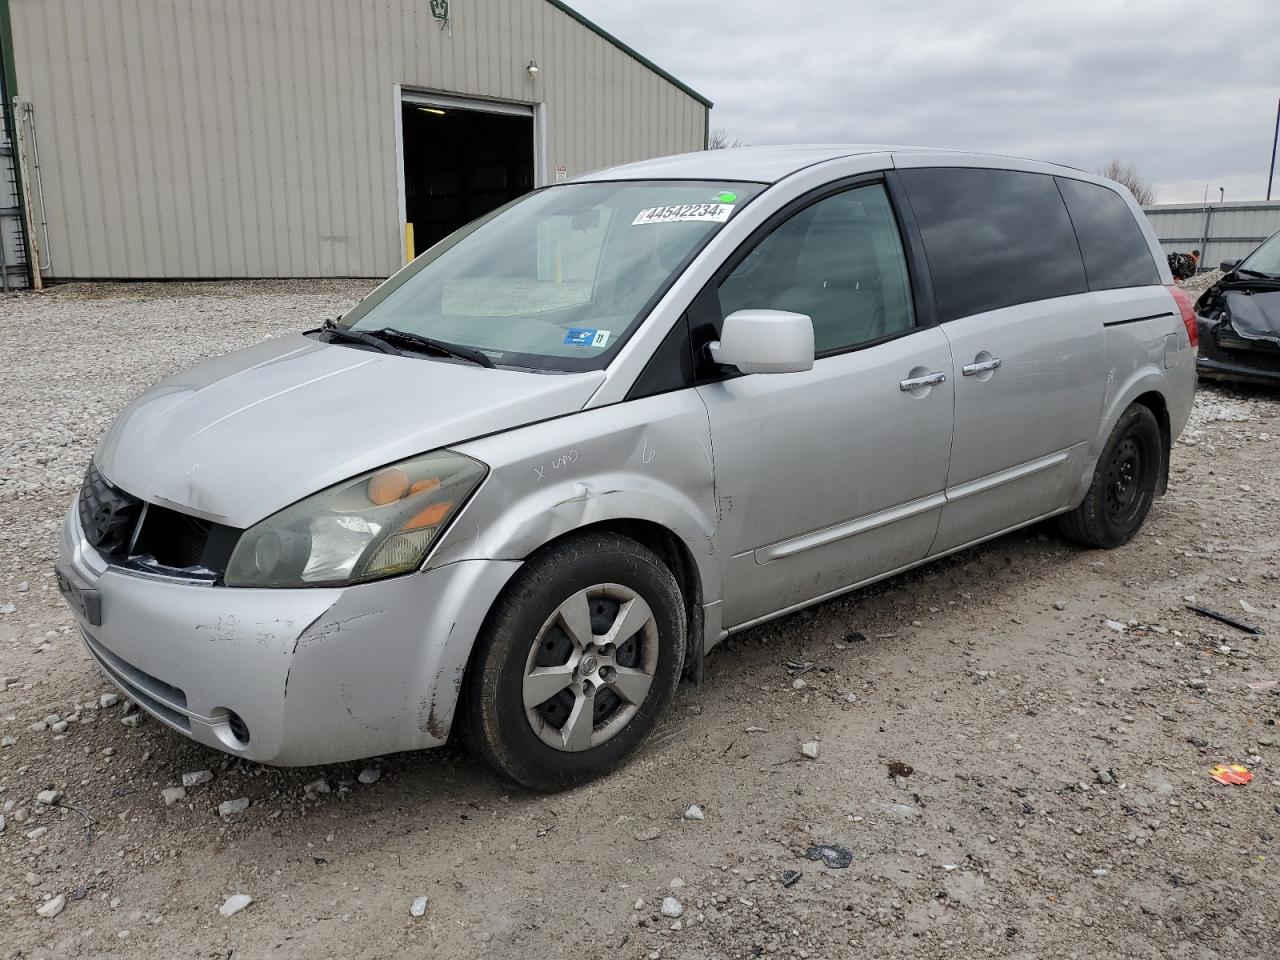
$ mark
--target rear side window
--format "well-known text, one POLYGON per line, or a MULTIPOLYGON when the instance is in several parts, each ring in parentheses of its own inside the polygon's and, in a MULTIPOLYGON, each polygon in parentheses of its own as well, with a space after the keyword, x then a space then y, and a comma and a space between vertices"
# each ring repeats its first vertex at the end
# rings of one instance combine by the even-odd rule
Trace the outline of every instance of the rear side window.
POLYGON ((926 168, 901 170, 899 176, 906 187, 926 251, 940 320, 946 321, 1007 306, 1086 292, 1088 288, 1080 252, 1063 199, 1050 175, 977 168, 926 168))
POLYGON ((1135 286, 1159 285, 1160 277, 1145 236, 1124 199, 1114 191, 1104 186, 1067 178, 1055 178, 1065 201, 1080 244, 1090 290, 1101 290, 1135 286))

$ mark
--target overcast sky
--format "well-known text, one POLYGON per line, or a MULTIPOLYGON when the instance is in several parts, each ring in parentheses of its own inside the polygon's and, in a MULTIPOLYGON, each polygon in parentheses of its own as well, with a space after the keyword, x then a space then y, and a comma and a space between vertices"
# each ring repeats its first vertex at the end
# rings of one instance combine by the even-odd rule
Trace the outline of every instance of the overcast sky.
POLYGON ((876 142, 958 147, 1049 160, 1095 171, 1113 158, 1132 163, 1157 189, 1157 202, 1200 201, 1208 182, 1214 200, 1221 185, 1228 200, 1263 199, 1280 87, 1280 11, 1275 0, 1099 2, 1095 0, 919 0, 895 3, 838 0, 570 0, 570 4, 714 102, 711 125, 751 145, 805 142, 876 142))

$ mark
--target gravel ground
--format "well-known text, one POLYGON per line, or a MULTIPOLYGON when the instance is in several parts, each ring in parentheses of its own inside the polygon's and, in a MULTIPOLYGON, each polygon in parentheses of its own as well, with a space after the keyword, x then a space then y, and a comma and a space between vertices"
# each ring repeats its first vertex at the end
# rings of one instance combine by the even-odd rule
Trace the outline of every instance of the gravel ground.
POLYGON ((1179 284, 1193 299, 1197 299, 1206 290, 1224 276, 1220 270, 1212 270, 1184 281, 1179 284))
POLYGON ((607 780, 552 798, 511 790, 453 748, 301 771, 256 767, 197 746, 102 695, 111 693, 80 648, 50 576, 58 525, 98 436, 131 395, 191 361, 317 322, 349 306, 369 285, 336 283, 70 286, 0 301, 0 344, 7 359, 0 404, 0 957, 149 956, 179 957, 604 956, 714 960, 744 957, 1259 957, 1273 955, 1280 926, 1275 835, 1280 828, 1280 647, 1280 403, 1274 395, 1205 389, 1174 456, 1170 489, 1135 542, 1117 552, 1082 552, 1031 529, 733 638, 709 656, 706 685, 682 688, 676 707, 637 760, 607 780), (1256 638, 1189 613, 1185 596, 1264 626, 1256 638), (1255 774, 1249 786, 1220 786, 1207 773, 1218 762, 1246 764, 1255 774), (822 843, 847 848, 853 862, 841 869, 802 856, 822 843), (229 917, 218 911, 237 892, 254 901, 229 917), (817 664, 795 685, 787 660, 817 664), (221 817, 218 805, 243 798, 247 808, 221 817), (665 897, 677 900, 681 917, 662 916, 665 897), (60 791, 59 805, 39 802, 44 789, 60 791))

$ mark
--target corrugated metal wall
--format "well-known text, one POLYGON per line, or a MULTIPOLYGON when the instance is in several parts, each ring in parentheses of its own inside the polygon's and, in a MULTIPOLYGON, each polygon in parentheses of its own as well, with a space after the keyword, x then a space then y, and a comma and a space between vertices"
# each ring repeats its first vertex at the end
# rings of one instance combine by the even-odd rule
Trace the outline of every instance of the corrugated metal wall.
POLYGON ((546 163, 566 163, 570 177, 610 164, 702 148, 706 121, 705 106, 546 0, 452 0, 450 29, 431 17, 428 0, 10 0, 20 96, 34 103, 50 228, 51 276, 62 278, 386 276, 402 263, 394 86, 545 104, 546 163), (541 67, 536 81, 525 70, 531 58, 541 67))
POLYGON ((1215 269, 1222 260, 1243 258, 1268 237, 1280 230, 1280 202, 1255 201, 1223 204, 1172 204, 1147 206, 1144 210, 1165 252, 1189 252, 1193 249, 1201 249, 1201 269, 1215 269))

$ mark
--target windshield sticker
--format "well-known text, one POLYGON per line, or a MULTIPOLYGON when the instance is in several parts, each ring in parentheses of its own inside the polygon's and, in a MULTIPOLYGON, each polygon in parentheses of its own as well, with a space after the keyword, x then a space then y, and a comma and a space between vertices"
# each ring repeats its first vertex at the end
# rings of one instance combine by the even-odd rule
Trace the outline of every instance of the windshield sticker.
POLYGON ((632 225, 655 223, 698 221, 726 222, 735 206, 731 203, 714 202, 671 205, 645 209, 640 211, 632 222, 632 225))
POLYGON ((572 328, 567 331, 563 343, 567 345, 586 347, 603 348, 607 345, 612 331, 589 328, 572 328))
POLYGON ((737 198, 736 194, 731 192, 723 192, 714 197, 713 199, 721 203, 728 203, 730 204, 735 202, 737 198))

